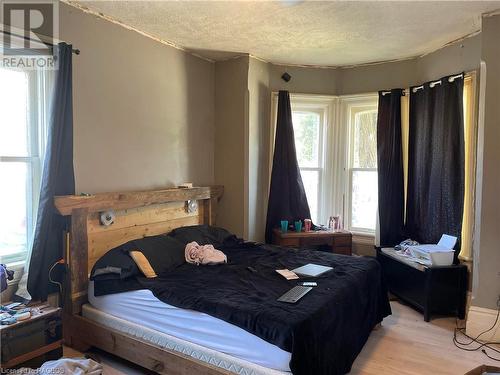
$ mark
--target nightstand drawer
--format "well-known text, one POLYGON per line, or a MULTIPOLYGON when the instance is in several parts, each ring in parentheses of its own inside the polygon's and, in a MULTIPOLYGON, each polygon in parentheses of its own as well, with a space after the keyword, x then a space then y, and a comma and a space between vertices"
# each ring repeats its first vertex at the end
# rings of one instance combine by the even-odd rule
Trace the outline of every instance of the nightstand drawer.
POLYGON ((300 245, 299 239, 295 238, 282 238, 276 243, 280 246, 289 247, 299 247, 300 245))
POLYGON ((331 237, 304 237, 300 239, 300 245, 303 246, 315 246, 326 245, 330 246, 332 245, 332 241, 331 237))
POLYGON ((334 237, 334 246, 339 247, 348 246, 346 247, 351 247, 352 240, 352 236, 350 234, 346 234, 344 235, 339 235, 334 237))
POLYGON ((337 232, 325 231, 294 232, 294 231, 283 233, 277 228, 273 229, 272 243, 281 246, 298 248, 317 249, 325 251, 330 251, 338 254, 351 255, 352 235, 350 232, 344 231, 337 232))
POLYGON ((50 312, 32 316, 32 318, 17 323, 11 326, 3 326, 1 332, 1 368, 7 368, 14 367, 20 364, 51 352, 49 359, 56 359, 57 355, 62 356, 62 324, 61 320, 60 309, 47 308, 50 312))

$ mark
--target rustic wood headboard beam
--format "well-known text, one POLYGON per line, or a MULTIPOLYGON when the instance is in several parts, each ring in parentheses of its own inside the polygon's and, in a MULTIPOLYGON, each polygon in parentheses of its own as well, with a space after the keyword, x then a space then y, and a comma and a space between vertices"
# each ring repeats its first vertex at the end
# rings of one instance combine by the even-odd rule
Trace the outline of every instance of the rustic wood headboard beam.
POLYGON ((66 263, 69 267, 69 273, 66 280, 65 312, 71 314, 78 314, 81 310, 81 305, 87 302, 87 294, 89 273, 97 260, 109 250, 121 244, 136 239, 166 233, 176 228, 188 225, 204 224, 215 225, 217 210, 217 204, 223 193, 223 186, 210 186, 184 189, 170 189, 128 192, 101 193, 90 196, 63 196, 55 198, 54 203, 59 213, 64 216, 71 216, 70 241, 70 246, 65 255, 66 263), (102 226, 99 221, 99 212, 110 209, 114 210, 116 215, 114 224, 110 226, 102 226), (183 203, 188 200, 198 200, 198 207, 193 211, 187 211, 183 203))
POLYGON ((61 196, 55 197, 55 206, 59 213, 64 216, 72 215, 73 210, 86 208, 89 213, 104 211, 109 209, 118 210, 171 202, 193 200, 216 199, 221 197, 223 193, 223 186, 210 186, 208 187, 198 187, 183 189, 174 188, 162 190, 140 191, 117 193, 100 193, 88 196, 61 196))

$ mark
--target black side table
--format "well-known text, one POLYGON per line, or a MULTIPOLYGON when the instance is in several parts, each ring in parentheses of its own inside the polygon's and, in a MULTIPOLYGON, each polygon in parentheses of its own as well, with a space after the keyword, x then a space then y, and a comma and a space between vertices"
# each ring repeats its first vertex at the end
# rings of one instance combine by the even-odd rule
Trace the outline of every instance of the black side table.
POLYGON ((398 255, 394 249, 388 248, 383 249, 376 247, 377 258, 382 267, 383 274, 390 292, 403 301, 423 312, 425 322, 429 321, 432 314, 455 316, 461 319, 465 318, 467 290, 467 266, 462 264, 457 265, 429 267, 420 264, 398 255))

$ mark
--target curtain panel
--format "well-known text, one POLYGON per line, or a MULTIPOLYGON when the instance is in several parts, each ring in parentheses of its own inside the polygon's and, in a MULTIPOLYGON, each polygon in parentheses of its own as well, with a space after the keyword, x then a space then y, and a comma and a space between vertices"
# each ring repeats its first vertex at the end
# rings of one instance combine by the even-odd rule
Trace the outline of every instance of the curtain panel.
POLYGON ((401 108, 401 98, 404 94, 403 89, 394 89, 389 92, 383 91, 379 92, 377 128, 377 147, 378 181, 379 242, 380 247, 393 247, 402 241, 403 237, 404 215, 404 183, 402 137, 401 108))
MULTIPOLYGON (((450 75, 436 82, 429 82, 419 87, 411 87, 410 92, 410 116, 408 166, 408 183, 406 221, 406 234, 421 243, 437 243, 443 233, 457 236, 459 240, 456 248, 460 248, 464 201, 464 129, 463 106, 463 76, 452 80, 450 75)), ((459 256, 455 251, 455 257, 459 256)))
POLYGON ((65 43, 61 43, 55 48, 58 67, 56 74, 49 124, 46 152, 43 168, 39 204, 34 238, 29 268, 27 287, 29 293, 34 300, 45 300, 49 292, 49 270, 52 265, 63 256, 62 233, 66 226, 65 219, 56 213, 53 196, 75 194, 75 187, 73 161, 73 119, 72 96, 72 46, 65 43))
POLYGON ((475 208, 476 165, 477 151, 476 145, 477 143, 477 107, 476 80, 476 73, 474 72, 464 78, 464 90, 463 94, 464 102, 464 129, 465 135, 464 139, 465 151, 465 179, 464 210, 462 226, 461 248, 459 256, 461 260, 472 261, 472 254, 475 208))
POLYGON ((266 243, 270 243, 272 239, 272 230, 280 225, 280 220, 287 220, 292 223, 295 220, 302 220, 306 218, 310 218, 310 212, 296 156, 294 133, 292 119, 292 114, 289 95, 288 91, 279 91, 278 100, 278 108, 275 143, 272 170, 267 215, 265 239, 266 243))

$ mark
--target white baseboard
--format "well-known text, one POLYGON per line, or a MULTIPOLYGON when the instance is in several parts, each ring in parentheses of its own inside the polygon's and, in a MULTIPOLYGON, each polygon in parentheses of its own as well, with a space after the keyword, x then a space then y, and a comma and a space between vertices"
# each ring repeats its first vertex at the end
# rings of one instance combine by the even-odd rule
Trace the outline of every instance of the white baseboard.
MULTIPOLYGON (((471 306, 468 312, 466 327, 466 334, 474 338, 482 332, 487 330, 492 327, 495 321, 497 314, 497 310, 483 308, 475 306, 471 306)), ((500 319, 492 330, 480 336, 480 341, 486 342, 486 341, 490 342, 494 341, 496 342, 500 341, 500 319)))

